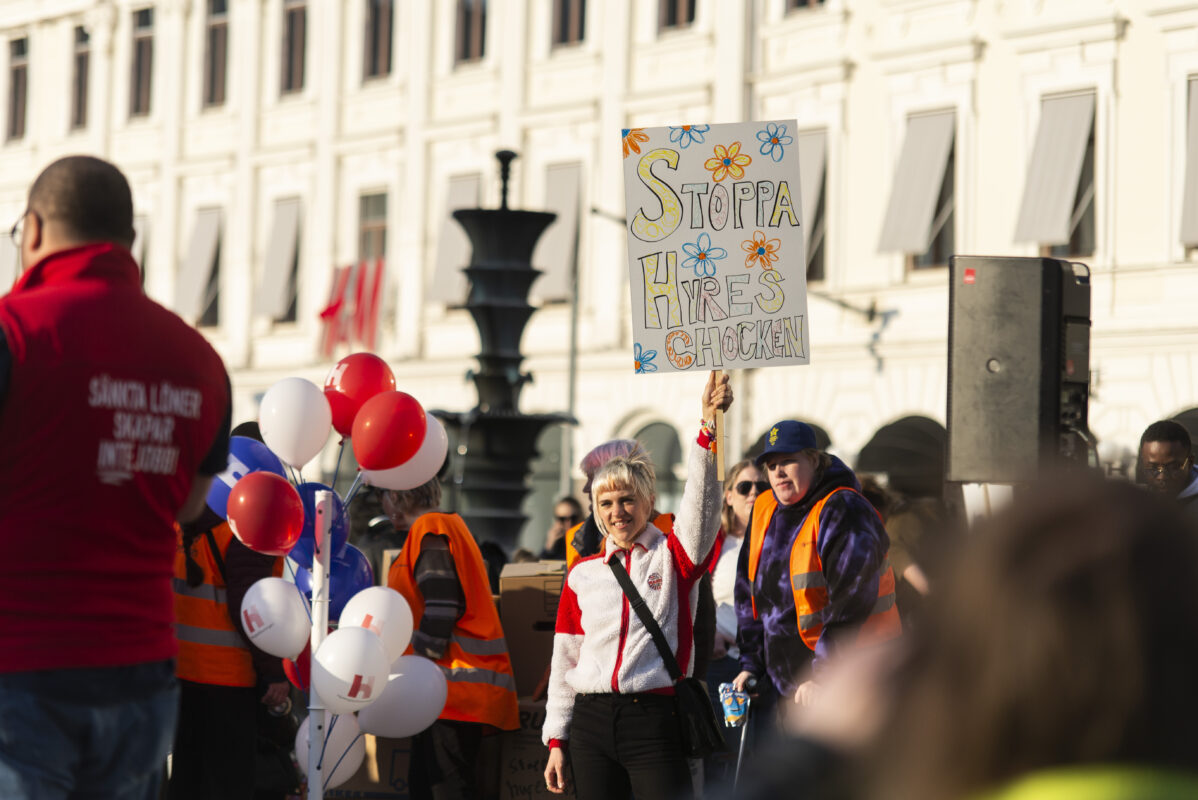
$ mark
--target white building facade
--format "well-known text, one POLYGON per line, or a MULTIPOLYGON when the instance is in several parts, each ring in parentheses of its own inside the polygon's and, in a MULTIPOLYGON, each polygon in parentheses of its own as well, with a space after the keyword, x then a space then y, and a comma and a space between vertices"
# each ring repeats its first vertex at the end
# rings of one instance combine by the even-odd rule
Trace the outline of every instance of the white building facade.
MULTIPOLYGON (((1090 265, 1093 288, 1090 426, 1100 440, 1133 447, 1146 424, 1198 406, 1198 266, 1191 258, 1198 239, 1198 2, 1161 0, 242 0, 3 0, 0 4, 0 97, 5 137, 0 149, 0 220, 18 219, 32 177, 58 155, 88 152, 117 162, 132 182, 146 291, 199 326, 222 355, 234 381, 235 421, 256 417, 258 397, 275 381, 296 374, 320 383, 336 358, 370 345, 393 366, 399 385, 431 408, 466 410, 477 400, 468 379, 479 337, 463 303, 468 244, 447 211, 499 202, 495 150, 516 149, 511 204, 560 214, 533 259, 546 273, 533 287, 535 313, 524 335, 525 367, 536 378, 522 394, 522 411, 566 411, 570 398, 572 320, 577 319, 575 427, 563 447, 549 434, 525 542, 537 546, 558 481, 554 464, 611 437, 644 436, 656 451, 667 509, 682 462, 676 451, 697 432, 700 375, 633 375, 619 131, 631 127, 794 117, 804 146, 802 199, 809 254, 811 366, 741 371, 733 377, 739 400, 727 420, 734 451, 746 450, 778 418, 799 417, 819 426, 848 463, 861 463, 876 435, 894 423, 933 444, 945 418, 948 255, 1062 255, 1090 265), (571 303, 576 241, 577 315, 571 303)), ((0 267, 14 269, 13 252, 4 251, 0 267)))

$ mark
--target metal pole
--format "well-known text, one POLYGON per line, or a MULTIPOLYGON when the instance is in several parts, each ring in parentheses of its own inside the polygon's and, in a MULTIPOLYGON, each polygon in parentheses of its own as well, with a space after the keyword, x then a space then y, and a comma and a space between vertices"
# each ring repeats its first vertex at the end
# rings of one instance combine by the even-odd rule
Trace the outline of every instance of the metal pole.
MULTIPOLYGON (((328 622, 329 598, 327 577, 331 558, 331 547, 326 547, 324 543, 329 542, 333 513, 333 491, 321 490, 315 494, 315 507, 316 517, 314 529, 315 541, 311 578, 312 600, 312 628, 310 642, 310 659, 314 662, 317 651, 326 637, 328 622)), ((308 786, 307 800, 323 800, 324 776, 320 766, 328 724, 327 713, 313 686, 309 685, 309 723, 308 786)))

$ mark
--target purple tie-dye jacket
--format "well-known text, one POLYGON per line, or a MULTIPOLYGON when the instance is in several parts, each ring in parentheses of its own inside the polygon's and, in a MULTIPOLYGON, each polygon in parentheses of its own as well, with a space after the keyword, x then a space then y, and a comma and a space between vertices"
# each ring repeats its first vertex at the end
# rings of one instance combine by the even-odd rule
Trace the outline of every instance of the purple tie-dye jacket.
POLYGON ((836 457, 805 498, 792 506, 778 506, 769 524, 759 560, 755 586, 751 590, 748 578, 748 546, 741 547, 735 590, 741 668, 761 677, 767 673, 779 693, 792 696, 800 683, 812 676, 805 673, 807 666, 817 678, 836 647, 838 637, 852 633, 868 617, 876 601, 881 568, 889 548, 889 538, 875 510, 863 496, 854 492, 838 492, 822 509, 817 546, 829 592, 829 603, 824 613, 825 625, 813 654, 800 637, 789 571, 790 554, 800 529, 813 504, 839 487, 860 488, 854 473, 836 457), (756 595, 758 616, 755 620, 750 599, 752 591, 756 595))

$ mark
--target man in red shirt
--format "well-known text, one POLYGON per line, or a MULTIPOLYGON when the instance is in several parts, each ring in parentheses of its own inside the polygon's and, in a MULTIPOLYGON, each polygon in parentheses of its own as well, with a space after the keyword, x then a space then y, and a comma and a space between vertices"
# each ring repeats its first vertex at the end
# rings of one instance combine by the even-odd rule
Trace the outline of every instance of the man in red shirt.
POLYGON ((129 249, 133 238, 131 191, 117 167, 95 158, 76 156, 57 160, 42 172, 31 187, 27 208, 13 230, 25 271, 0 303, 0 436, 9 457, 0 460, 0 796, 7 798, 99 797, 138 800, 155 798, 174 730, 178 699, 172 660, 175 654, 172 581, 176 541, 173 522, 193 519, 203 508, 211 477, 226 468, 231 390, 220 357, 192 327, 145 296, 129 249))

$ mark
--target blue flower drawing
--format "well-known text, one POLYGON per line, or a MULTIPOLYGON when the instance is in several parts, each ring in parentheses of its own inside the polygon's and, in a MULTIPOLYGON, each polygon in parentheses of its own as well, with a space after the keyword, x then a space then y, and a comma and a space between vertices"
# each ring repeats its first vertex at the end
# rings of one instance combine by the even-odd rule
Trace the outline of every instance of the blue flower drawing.
POLYGON ((656 350, 643 350, 640 343, 634 343, 634 354, 635 372, 639 374, 652 373, 657 371, 657 367, 653 362, 657 355, 656 350))
POLYGON ((773 161, 780 162, 784 156, 785 146, 793 143, 793 137, 787 134, 787 126, 769 122, 765 130, 759 131, 756 136, 761 143, 760 151, 761 155, 771 157, 773 161))
POLYGON ((678 144, 684 149, 694 143, 704 143, 705 139, 705 135, 710 129, 710 125, 685 125, 683 126, 670 126, 670 141, 678 144))
POLYGON ((683 262, 683 267, 692 269, 697 277, 714 276, 716 272, 716 262, 727 256, 727 252, 724 248, 713 247, 708 232, 700 233, 695 243, 683 243, 682 248, 688 257, 683 262))

